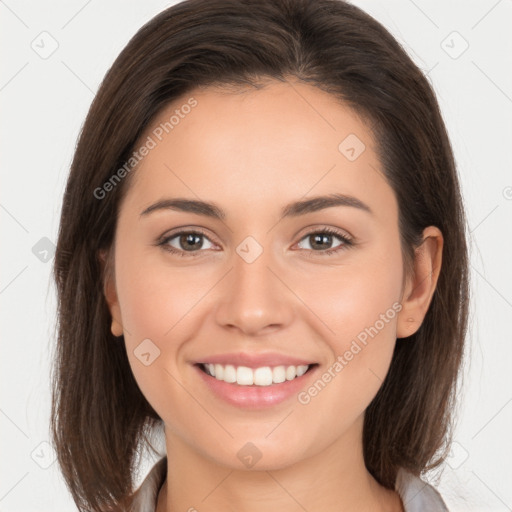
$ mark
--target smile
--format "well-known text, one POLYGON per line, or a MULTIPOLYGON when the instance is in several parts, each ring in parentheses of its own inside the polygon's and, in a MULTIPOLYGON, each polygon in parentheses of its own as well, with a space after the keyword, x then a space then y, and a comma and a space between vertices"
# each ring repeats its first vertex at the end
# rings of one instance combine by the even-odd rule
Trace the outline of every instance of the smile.
POLYGON ((279 384, 293 380, 305 374, 312 365, 286 366, 282 365, 273 367, 268 366, 264 366, 256 368, 251 368, 244 366, 227 365, 208 363, 203 363, 199 365, 203 371, 217 380, 242 386, 269 386, 273 384, 279 384))

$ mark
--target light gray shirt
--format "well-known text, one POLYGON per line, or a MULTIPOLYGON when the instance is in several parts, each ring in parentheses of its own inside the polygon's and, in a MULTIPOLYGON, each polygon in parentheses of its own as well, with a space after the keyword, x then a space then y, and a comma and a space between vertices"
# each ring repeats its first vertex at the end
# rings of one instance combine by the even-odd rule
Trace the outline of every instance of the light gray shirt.
MULTIPOLYGON (((432 486, 409 472, 401 468, 398 472, 397 478, 395 484, 395 489, 401 498, 404 505, 405 512, 448 512, 446 505, 438 491, 432 486)), ((163 457, 152 468, 134 495, 134 500, 130 512, 155 512, 156 508, 159 491, 165 480, 167 472, 167 457, 163 457)))

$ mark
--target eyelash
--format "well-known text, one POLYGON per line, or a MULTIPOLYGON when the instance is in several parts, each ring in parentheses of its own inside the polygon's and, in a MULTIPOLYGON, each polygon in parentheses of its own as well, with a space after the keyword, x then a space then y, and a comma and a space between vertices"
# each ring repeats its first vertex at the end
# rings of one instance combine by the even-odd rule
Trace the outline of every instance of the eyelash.
MULTIPOLYGON (((299 241, 316 234, 327 234, 336 237, 342 241, 343 243, 336 248, 323 251, 317 251, 310 249, 301 249, 307 253, 307 257, 314 257, 315 253, 321 256, 329 256, 334 255, 355 245, 353 240, 340 232, 331 228, 321 228, 305 234, 299 241)), ((158 241, 156 245, 161 247, 165 250, 180 257, 198 257, 202 251, 185 251, 176 249, 167 244, 169 241, 184 234, 192 234, 202 236, 209 240, 209 237, 205 233, 197 229, 195 230, 185 231, 181 231, 165 237, 158 241)))
POLYGON ((305 249, 307 257, 314 257, 317 253, 321 256, 330 256, 335 255, 342 251, 347 249, 355 245, 353 240, 346 235, 334 229, 326 227, 315 230, 305 234, 300 240, 302 240, 313 235, 320 234, 325 234, 336 237, 344 243, 335 248, 321 251, 318 251, 305 249))

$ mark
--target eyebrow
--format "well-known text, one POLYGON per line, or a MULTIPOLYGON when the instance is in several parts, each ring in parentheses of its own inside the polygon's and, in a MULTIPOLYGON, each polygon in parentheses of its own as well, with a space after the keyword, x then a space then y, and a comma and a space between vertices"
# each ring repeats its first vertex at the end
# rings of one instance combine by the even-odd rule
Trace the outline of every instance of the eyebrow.
MULTIPOLYGON (((373 215, 371 208, 366 204, 357 198, 352 196, 341 194, 329 194, 331 195, 318 196, 305 200, 293 202, 285 206, 281 211, 281 219, 288 217, 295 217, 322 210, 327 208, 343 206, 359 209, 373 215)), ((224 220, 227 217, 225 211, 213 202, 208 202, 183 198, 173 198, 160 200, 143 210, 140 215, 145 216, 153 212, 167 209, 198 214, 220 220, 224 220)))

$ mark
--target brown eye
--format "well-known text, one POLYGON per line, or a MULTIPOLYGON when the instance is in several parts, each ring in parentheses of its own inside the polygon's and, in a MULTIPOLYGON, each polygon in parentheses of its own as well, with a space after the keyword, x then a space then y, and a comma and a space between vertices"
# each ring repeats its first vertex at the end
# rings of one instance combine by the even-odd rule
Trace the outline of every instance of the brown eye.
POLYGON ((343 234, 334 230, 324 228, 326 229, 319 230, 309 233, 303 237, 299 243, 299 247, 303 240, 305 240, 310 247, 300 247, 302 249, 322 254, 329 255, 336 253, 353 245, 353 241, 343 234), (335 245, 334 246, 336 238, 340 242, 335 245))
POLYGON ((179 254, 181 257, 186 255, 195 256, 201 252, 201 249, 211 249, 213 245, 206 235, 200 232, 194 231, 182 231, 166 237, 158 244, 171 253, 179 254))
POLYGON ((202 236, 194 233, 186 234, 179 235, 178 240, 178 245, 182 248, 187 251, 191 251, 195 249, 201 249, 203 244, 202 236))

